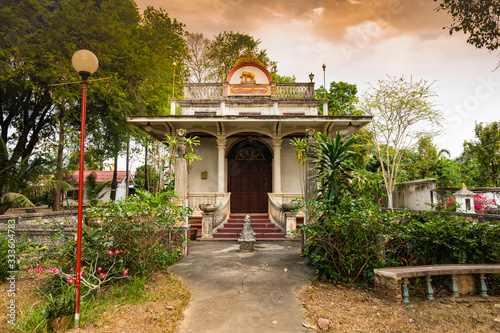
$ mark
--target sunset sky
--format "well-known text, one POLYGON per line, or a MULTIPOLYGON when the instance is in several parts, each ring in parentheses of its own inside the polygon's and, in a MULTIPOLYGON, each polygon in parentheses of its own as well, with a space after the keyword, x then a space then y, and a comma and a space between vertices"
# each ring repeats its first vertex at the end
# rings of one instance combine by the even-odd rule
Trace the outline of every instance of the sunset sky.
POLYGON ((438 94, 437 103, 447 119, 444 125, 444 134, 435 140, 438 147, 449 149, 454 158, 462 152, 463 141, 473 139, 475 122, 488 122, 500 120, 500 69, 495 71, 499 60, 498 53, 479 50, 466 43, 466 37, 462 34, 449 35, 448 30, 441 29, 453 22, 446 12, 436 12, 437 3, 431 0, 245 0, 136 0, 141 11, 149 5, 166 10, 170 16, 187 25, 185 29, 190 32, 202 32, 208 39, 225 30, 246 33, 261 41, 260 47, 267 50, 269 58, 278 62, 278 73, 282 75, 295 75, 298 82, 309 82, 308 73, 315 73, 316 88, 323 84, 322 63, 326 64, 326 82, 343 81, 357 85, 359 90, 358 97, 372 83, 387 76, 412 76, 416 79, 436 80, 434 87, 438 94))

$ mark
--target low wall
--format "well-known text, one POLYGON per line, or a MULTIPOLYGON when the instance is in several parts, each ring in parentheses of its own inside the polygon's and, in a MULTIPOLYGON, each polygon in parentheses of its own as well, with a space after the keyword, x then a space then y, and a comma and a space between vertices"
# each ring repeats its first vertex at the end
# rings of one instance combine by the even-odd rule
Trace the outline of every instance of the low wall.
POLYGON ((77 212, 70 212, 62 211, 60 212, 30 213, 15 215, 0 215, 0 234, 7 234, 9 229, 14 230, 16 242, 28 242, 31 244, 37 244, 41 246, 53 247, 64 241, 64 236, 69 237, 76 237, 77 227, 77 212), (8 228, 10 220, 14 220, 14 228, 8 228))
POLYGON ((393 193, 393 204, 394 208, 400 208, 418 210, 431 210, 430 204, 434 204, 436 201, 433 194, 433 190, 436 189, 436 180, 432 178, 425 179, 410 181, 398 184, 396 186, 393 193))

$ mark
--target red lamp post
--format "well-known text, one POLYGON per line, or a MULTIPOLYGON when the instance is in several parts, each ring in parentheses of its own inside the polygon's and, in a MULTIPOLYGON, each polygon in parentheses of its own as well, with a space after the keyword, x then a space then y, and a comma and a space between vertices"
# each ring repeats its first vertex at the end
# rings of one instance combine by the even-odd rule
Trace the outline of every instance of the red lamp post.
POLYGON ((80 150, 79 181, 78 206, 77 245, 76 279, 75 315, 75 327, 78 328, 80 321, 80 290, 81 268, 81 253, 82 233, 83 205, 84 159, 85 133, 86 107, 86 99, 88 83, 87 81, 88 77, 96 71, 98 67, 98 59, 93 52, 86 50, 79 50, 73 55, 72 60, 73 67, 82 76, 82 82, 81 123, 80 150))

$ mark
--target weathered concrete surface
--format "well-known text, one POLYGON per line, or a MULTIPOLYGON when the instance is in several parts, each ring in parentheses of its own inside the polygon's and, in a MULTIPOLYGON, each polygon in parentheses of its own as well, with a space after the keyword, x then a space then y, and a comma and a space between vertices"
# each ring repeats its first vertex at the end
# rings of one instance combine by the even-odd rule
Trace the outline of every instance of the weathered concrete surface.
POLYGON ((191 304, 185 313, 185 318, 180 329, 180 333, 203 332, 231 333, 296 332, 314 332, 301 325, 305 322, 305 311, 300 305, 297 295, 310 284, 314 271, 306 266, 306 260, 300 257, 300 242, 256 242, 254 252, 238 252, 240 245, 236 242, 192 242, 190 255, 169 268, 170 272, 181 277, 192 292, 191 304))

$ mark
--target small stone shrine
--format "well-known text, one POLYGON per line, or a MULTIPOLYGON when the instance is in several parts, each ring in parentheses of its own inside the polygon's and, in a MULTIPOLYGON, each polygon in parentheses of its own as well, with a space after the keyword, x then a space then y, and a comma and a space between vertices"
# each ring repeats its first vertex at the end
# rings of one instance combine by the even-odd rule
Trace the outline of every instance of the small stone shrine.
POLYGON ((475 213, 474 206, 474 193, 466 188, 465 184, 462 184, 462 189, 458 191, 453 194, 455 198, 458 205, 457 210, 459 212, 466 213, 470 213, 474 214, 475 213))
POLYGON ((238 241, 240 245, 240 252, 253 252, 254 250, 254 245, 256 241, 255 234, 251 226, 251 219, 249 215, 246 215, 245 220, 244 218, 243 228, 240 237, 238 241))

